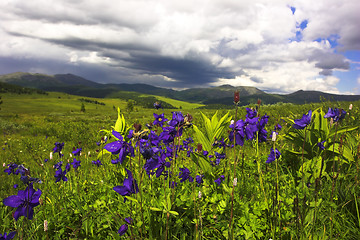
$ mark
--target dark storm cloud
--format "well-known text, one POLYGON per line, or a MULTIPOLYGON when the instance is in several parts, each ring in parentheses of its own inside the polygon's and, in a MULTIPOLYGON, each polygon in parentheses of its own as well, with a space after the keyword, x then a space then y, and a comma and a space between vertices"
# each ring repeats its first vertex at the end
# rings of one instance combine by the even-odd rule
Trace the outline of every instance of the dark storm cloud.
POLYGON ((350 68, 350 64, 346 58, 342 55, 333 53, 330 53, 318 51, 314 51, 313 55, 308 59, 311 61, 315 61, 315 67, 316 67, 323 70, 319 73, 326 76, 332 75, 332 70, 340 69, 345 70, 351 69, 350 68))
POLYGON ((157 74, 162 75, 180 81, 176 84, 182 85, 186 87, 190 85, 197 85, 208 84, 214 82, 216 82, 218 78, 223 78, 228 79, 233 78, 237 75, 225 68, 218 68, 204 59, 192 59, 167 57, 163 56, 147 55, 138 55, 134 54, 131 59, 126 59, 131 63, 130 67, 138 70, 143 73, 148 74, 157 74))

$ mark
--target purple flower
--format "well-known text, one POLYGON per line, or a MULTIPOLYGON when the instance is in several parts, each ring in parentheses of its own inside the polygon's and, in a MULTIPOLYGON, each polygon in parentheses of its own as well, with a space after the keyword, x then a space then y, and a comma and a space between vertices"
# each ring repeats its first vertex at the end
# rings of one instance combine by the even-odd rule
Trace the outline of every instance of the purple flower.
POLYGON ((184 117, 182 113, 180 112, 172 112, 173 116, 172 115, 172 120, 169 121, 168 124, 169 125, 173 127, 180 126, 184 121, 184 117))
POLYGON ((61 166, 56 172, 54 177, 56 178, 56 183, 60 181, 61 180, 66 181, 68 180, 66 176, 67 171, 66 170, 62 171, 61 166))
POLYGON ((82 148, 78 148, 78 149, 72 151, 72 152, 74 155, 75 156, 79 156, 81 151, 82 151, 82 148))
POLYGON ((200 186, 203 182, 203 177, 205 176, 201 175, 196 175, 196 178, 197 186, 200 186))
MULTIPOLYGON (((131 194, 135 194, 139 192, 138 186, 136 181, 133 177, 131 171, 125 168, 128 174, 128 178, 125 179, 123 183, 123 186, 117 186, 112 189, 121 195, 124 196, 130 196, 131 194)), ((124 198, 124 202, 126 201, 126 197, 124 198)))
POLYGON ((267 159, 266 163, 270 163, 276 160, 277 158, 278 160, 281 154, 276 147, 275 152, 273 148, 271 148, 270 155, 269 153, 268 160, 267 159))
POLYGON ((92 164, 97 165, 95 166, 100 167, 100 165, 102 165, 101 161, 99 160, 95 161, 92 161, 92 164))
POLYGON ((261 142, 266 142, 267 138, 267 131, 265 130, 265 126, 268 122, 269 116, 265 114, 265 115, 261 117, 260 121, 257 123, 258 131, 258 141, 261 142))
POLYGON ((153 122, 153 125, 158 125, 162 127, 164 123, 165 122, 169 120, 164 117, 164 113, 157 115, 159 114, 153 113, 153 115, 155 119, 153 122))
POLYGON ((70 163, 67 163, 67 165, 65 167, 66 172, 69 172, 71 168, 70 167, 70 163))
POLYGON ((76 168, 80 167, 80 165, 81 161, 77 161, 76 158, 74 158, 72 163, 70 164, 72 164, 74 169, 78 169, 76 168))
POLYGON ((171 182, 169 182, 169 187, 174 189, 177 185, 177 182, 173 181, 171 182))
POLYGON ((24 190, 19 190, 17 195, 13 195, 8 197, 3 200, 3 204, 7 206, 17 208, 13 216, 17 221, 19 217, 22 216, 27 217, 30 221, 33 217, 34 212, 33 208, 39 205, 39 199, 42 193, 40 189, 39 188, 36 192, 33 188, 33 184, 31 184, 24 190))
POLYGON ((105 149, 113 154, 118 154, 123 146, 123 138, 120 133, 116 132, 118 131, 113 130, 112 133, 114 137, 118 139, 117 141, 110 143, 104 146, 105 149))
POLYGON ((56 141, 55 146, 53 149, 53 153, 54 153, 58 152, 60 157, 62 156, 61 153, 60 153, 64 146, 64 143, 61 143, 57 142, 56 141))
POLYGON ((318 144, 316 145, 321 149, 319 150, 323 150, 326 148, 324 146, 325 140, 321 142, 316 143, 318 144))
POLYGON ((61 161, 57 163, 53 166, 54 169, 58 169, 62 167, 63 161, 61 161))
POLYGON ((249 108, 246 108, 246 112, 247 112, 246 118, 247 118, 251 119, 256 117, 257 115, 257 111, 255 109, 253 110, 249 108))
POLYGON ((8 173, 9 176, 12 172, 12 174, 16 174, 17 175, 15 172, 15 169, 18 168, 18 165, 14 163, 11 163, 7 165, 9 167, 3 171, 8 173))
POLYGON ((14 184, 13 187, 14 189, 18 188, 18 184, 14 184))
POLYGON ((335 122, 339 122, 337 121, 344 119, 346 115, 346 111, 342 109, 334 108, 335 109, 329 108, 327 113, 324 116, 324 118, 333 118, 334 123, 335 122))
POLYGON ((190 172, 188 168, 184 167, 185 168, 179 168, 181 172, 179 174, 179 178, 181 179, 180 182, 181 183, 187 180, 190 182, 193 182, 193 177, 190 176, 190 172))
POLYGON ((128 217, 124 219, 128 224, 131 224, 133 220, 131 217, 128 217))
POLYGON ((283 127, 279 124, 276 124, 274 127, 274 131, 280 131, 282 128, 283 127))
POLYGON ((0 234, 0 240, 6 240, 13 239, 16 233, 15 230, 14 232, 10 232, 8 235, 5 231, 4 235, 0 234))
POLYGON ((222 175, 217 179, 215 180, 215 184, 216 182, 219 186, 225 179, 225 176, 223 175, 222 175))
POLYGON ((244 142, 245 134, 244 130, 245 126, 245 122, 241 119, 234 124, 236 125, 232 124, 228 127, 232 128, 229 135, 229 139, 231 142, 234 141, 234 136, 235 138, 235 143, 238 145, 243 146, 244 142))
POLYGON ((154 103, 154 108, 157 109, 162 108, 161 103, 157 102, 154 103))
POLYGON ((303 117, 300 119, 296 119, 294 120, 295 124, 293 124, 293 128, 298 129, 303 129, 310 124, 312 115, 312 110, 309 110, 308 114, 303 114, 303 117))
POLYGON ((118 231, 118 233, 121 237, 123 235, 127 232, 128 228, 128 225, 127 224, 123 224, 118 231))

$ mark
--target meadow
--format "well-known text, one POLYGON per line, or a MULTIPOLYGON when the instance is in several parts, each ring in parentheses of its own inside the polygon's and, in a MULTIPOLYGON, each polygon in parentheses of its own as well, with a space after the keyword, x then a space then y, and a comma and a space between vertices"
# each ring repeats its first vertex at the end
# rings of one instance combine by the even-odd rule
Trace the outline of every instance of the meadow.
POLYGON ((92 101, 80 101, 81 97, 61 93, 37 94, 17 94, 3 93, 1 97, 0 123, 1 137, 0 161, 2 165, 0 173, 0 239, 79 239, 355 239, 360 239, 360 205, 359 170, 360 146, 359 123, 360 117, 359 102, 342 102, 326 102, 301 105, 287 104, 263 105, 259 102, 243 107, 235 106, 230 110, 195 109, 200 105, 163 99, 179 109, 148 109, 137 106, 127 112, 127 101, 107 98, 101 99, 85 98, 92 101), (86 111, 81 111, 83 103, 86 111))

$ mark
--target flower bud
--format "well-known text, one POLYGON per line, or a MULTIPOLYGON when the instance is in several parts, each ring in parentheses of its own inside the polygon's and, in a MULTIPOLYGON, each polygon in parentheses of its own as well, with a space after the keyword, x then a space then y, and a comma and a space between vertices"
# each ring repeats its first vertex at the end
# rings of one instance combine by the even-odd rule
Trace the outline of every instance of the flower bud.
POLYGON ((240 102, 240 94, 238 90, 237 89, 234 93, 234 103, 236 103, 236 104, 240 102))
POLYGON ((200 190, 198 193, 198 198, 201 198, 202 196, 202 194, 200 190))
POLYGON ((45 232, 48 231, 48 221, 46 220, 44 220, 44 230, 45 232))
POLYGON ((277 135, 275 131, 273 131, 272 134, 272 141, 275 142, 277 137, 277 135))
POLYGON ((350 104, 349 106, 349 110, 352 110, 353 106, 353 104, 350 104))
POLYGON ((54 159, 53 158, 53 152, 50 152, 50 160, 54 159))
POLYGON ((257 105, 260 105, 261 103, 261 99, 258 99, 257 101, 257 105))
POLYGON ((203 151, 202 150, 202 144, 199 143, 197 146, 198 153, 199 152, 203 151))
POLYGON ((237 178, 235 178, 234 177, 233 184, 234 187, 237 186, 237 178))

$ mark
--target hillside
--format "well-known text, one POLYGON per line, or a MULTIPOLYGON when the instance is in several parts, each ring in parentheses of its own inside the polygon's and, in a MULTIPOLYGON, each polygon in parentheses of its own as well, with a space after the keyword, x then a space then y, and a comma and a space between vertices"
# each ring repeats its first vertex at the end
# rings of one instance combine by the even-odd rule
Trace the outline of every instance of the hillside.
POLYGON ((145 84, 129 84, 125 83, 115 84, 102 84, 94 82, 72 74, 63 74, 49 75, 18 72, 0 76, 0 82, 47 91, 57 91, 80 96, 102 98, 118 98, 126 100, 131 99, 140 102, 147 102, 148 106, 153 99, 157 99, 152 96, 159 96, 180 101, 207 105, 230 106, 233 104, 233 92, 237 89, 240 93, 240 105, 246 105, 257 102, 257 99, 261 99, 263 104, 274 104, 278 102, 301 104, 313 102, 319 102, 327 100, 336 101, 355 101, 360 99, 360 95, 339 95, 326 93, 315 91, 305 91, 301 90, 290 94, 268 94, 254 87, 224 85, 216 87, 200 88, 189 89, 178 91, 171 89, 163 88, 145 84), (139 98, 139 94, 152 95, 150 98, 143 96, 139 98))

